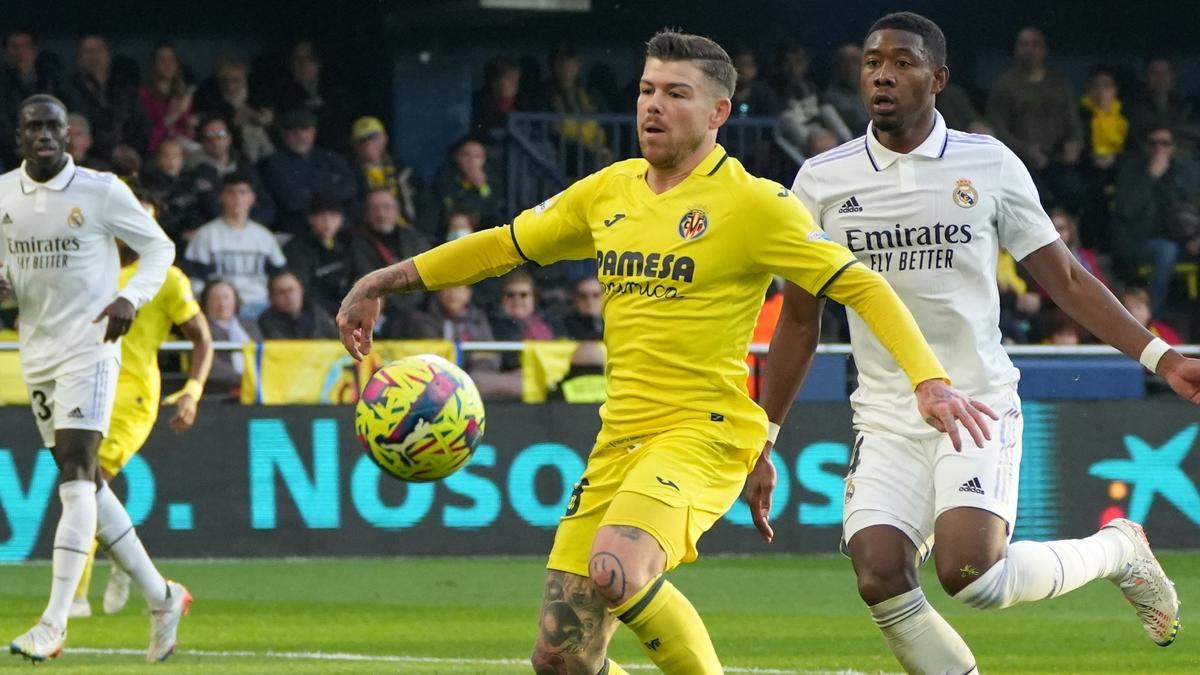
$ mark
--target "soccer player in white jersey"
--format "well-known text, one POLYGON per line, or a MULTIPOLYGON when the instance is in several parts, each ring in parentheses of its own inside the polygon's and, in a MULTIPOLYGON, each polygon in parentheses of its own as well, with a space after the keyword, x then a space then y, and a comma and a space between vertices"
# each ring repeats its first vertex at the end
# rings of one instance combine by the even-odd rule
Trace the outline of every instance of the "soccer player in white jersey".
POLYGON ((24 160, 21 167, 0 177, 0 297, 15 292, 20 314, 20 357, 39 431, 60 468, 62 512, 55 534, 52 563, 53 578, 49 602, 37 625, 11 642, 11 652, 38 662, 59 656, 65 643, 68 609, 95 537, 136 582, 150 607, 151 637, 146 659, 160 662, 174 651, 177 626, 191 599, 183 585, 162 578, 139 541, 127 512, 100 475, 97 462, 98 445, 109 426, 119 366, 121 336, 128 331, 137 309, 156 294, 174 257, 173 245, 124 184, 112 174, 77 168, 65 150, 68 137, 66 108, 57 98, 35 94, 20 105, 17 142, 24 160), (115 239, 119 238, 140 255, 140 267, 118 294, 119 261, 115 239))
MULTIPOLYGON (((862 597, 896 658, 909 673, 976 673, 976 660, 963 640, 927 602, 918 584, 918 566, 932 550, 939 579, 945 591, 972 607, 991 609, 1058 596, 1095 579, 1109 579, 1122 589, 1154 643, 1168 646, 1178 631, 1179 603, 1171 583, 1152 554, 1140 524, 1117 519, 1090 537, 1077 540, 1009 543, 1015 518, 1022 421, 1016 386, 1019 375, 1002 348, 995 271, 999 248, 1007 249, 1068 314, 1099 338, 1161 375, 1180 396, 1200 403, 1200 363, 1174 352, 1139 325, 1100 283, 1075 262, 1042 209, 1031 178, 1014 153, 993 138, 948 130, 933 104, 947 82, 945 37, 931 20, 908 12, 884 16, 871 27, 865 40, 860 89, 871 120, 865 135, 809 160, 799 171, 793 189, 825 232, 889 281, 913 314, 956 386, 1000 414, 1000 428, 982 450, 965 445, 960 453, 921 420, 904 379, 853 310, 848 314, 860 385, 852 397, 856 438, 844 490, 844 538, 862 597)), ((821 302, 791 285, 771 348, 764 406, 773 424, 781 424, 808 365, 803 346, 813 341, 821 302)), ((775 470, 762 458, 747 482, 746 494, 764 539, 770 540, 769 509, 775 470)))

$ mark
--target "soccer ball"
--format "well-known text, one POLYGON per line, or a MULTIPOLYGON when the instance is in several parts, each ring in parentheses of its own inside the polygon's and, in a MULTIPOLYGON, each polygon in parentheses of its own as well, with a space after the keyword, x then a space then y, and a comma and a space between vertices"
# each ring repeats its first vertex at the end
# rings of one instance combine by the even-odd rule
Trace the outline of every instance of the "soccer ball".
POLYGON ((479 392, 467 374, 451 362, 435 355, 421 355, 396 360, 378 369, 364 387, 356 407, 355 429, 359 440, 368 454, 383 471, 402 480, 413 482, 429 482, 444 478, 468 463, 484 432, 485 416, 479 392))

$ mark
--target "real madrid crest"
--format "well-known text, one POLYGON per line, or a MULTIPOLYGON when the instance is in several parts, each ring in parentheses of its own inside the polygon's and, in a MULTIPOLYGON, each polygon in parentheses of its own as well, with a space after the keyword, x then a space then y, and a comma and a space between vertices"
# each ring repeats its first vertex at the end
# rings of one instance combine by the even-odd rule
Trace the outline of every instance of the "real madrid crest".
POLYGON ((969 180, 970 179, 958 179, 952 193, 953 201, 959 206, 963 208, 970 208, 976 205, 978 201, 978 193, 969 180))
POLYGON ((71 209, 67 217, 67 225, 76 229, 80 228, 84 223, 84 215, 81 208, 76 206, 71 209))
POLYGON ((693 208, 685 213, 679 222, 678 231, 680 236, 685 240, 695 239, 702 235, 707 230, 708 224, 708 220, 706 212, 702 209, 698 208, 693 208))
POLYGON ((853 497, 855 493, 855 487, 853 481, 847 481, 844 494, 844 499, 845 503, 849 503, 849 502, 853 497))

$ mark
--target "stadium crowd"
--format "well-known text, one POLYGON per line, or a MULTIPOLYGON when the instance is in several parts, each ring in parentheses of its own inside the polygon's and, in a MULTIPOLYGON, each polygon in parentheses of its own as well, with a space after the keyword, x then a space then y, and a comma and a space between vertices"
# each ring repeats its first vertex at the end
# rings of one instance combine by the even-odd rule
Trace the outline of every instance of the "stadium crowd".
MULTIPOLYGON (((439 172, 429 182, 390 153, 387 128, 374 111, 357 109, 352 95, 328 77, 312 42, 294 44, 281 72, 252 72, 249 64, 232 56, 216 59, 209 78, 195 82, 175 46, 160 43, 144 65, 115 54, 102 36, 84 35, 72 56, 39 50, 35 34, 16 30, 6 34, 0 84, 0 168, 17 167, 14 133, 18 105, 30 94, 46 92, 59 96, 70 109, 70 153, 79 166, 115 172, 132 185, 177 246, 177 264, 190 276, 218 340, 335 338, 333 316, 351 283, 364 274, 480 228, 501 224, 526 204, 505 204, 504 177, 493 160, 511 112, 544 111, 567 114, 632 113, 638 81, 622 82, 610 63, 587 63, 571 48, 557 47, 546 60, 497 58, 489 63, 473 103, 472 132, 454 145, 439 172)), ((954 81, 937 99, 949 127, 999 137, 1027 163, 1059 232, 1083 265, 1117 290, 1128 308, 1167 342, 1194 341, 1197 333, 1197 257, 1200 252, 1200 169, 1194 161, 1200 130, 1188 99, 1175 89, 1172 60, 1151 57, 1140 75, 1121 68, 1095 67, 1082 94, 1046 65, 1048 47, 1042 31, 1027 27, 1016 36, 1012 67, 985 90, 954 81)), ((468 288, 387 298, 379 338, 446 338, 458 340, 598 339, 603 331, 600 287, 591 261, 518 272, 468 288)), ((760 69, 762 53, 746 46, 732 51, 739 78, 733 100, 735 116, 779 118, 781 135, 811 157, 861 134, 868 121, 858 94, 861 48, 851 43, 836 49, 827 78, 811 72, 808 52, 800 45, 786 44, 760 69)), ((1005 257, 998 267, 1004 336, 1011 343, 1081 344, 1090 339, 1005 257)), ((580 152, 590 152, 603 163, 615 159, 600 127, 583 123, 558 127, 580 152)), ((213 370, 213 387, 228 390, 240 381, 240 355, 224 353, 213 370)), ((510 373, 520 366, 514 359, 481 354, 469 363, 473 372, 510 373)), ((846 339, 844 323, 831 309, 823 334, 830 341, 846 339)), ((0 306, 0 328, 13 326, 16 310, 0 306)), ((778 297, 773 297, 760 322, 778 315, 778 297)))

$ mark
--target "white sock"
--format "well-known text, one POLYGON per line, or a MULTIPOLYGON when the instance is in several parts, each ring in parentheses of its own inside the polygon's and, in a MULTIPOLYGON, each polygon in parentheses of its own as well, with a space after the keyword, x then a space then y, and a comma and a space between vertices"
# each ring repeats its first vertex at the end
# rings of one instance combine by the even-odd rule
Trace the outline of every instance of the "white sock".
POLYGON ((1065 594, 1095 579, 1112 577, 1120 572, 1133 552, 1133 546, 1127 537, 1115 529, 1106 528, 1085 539, 1044 542, 1023 541, 1011 544, 1005 557, 954 597, 969 605, 981 609, 999 609, 1022 602, 1042 600, 1065 594))
POLYGON ((124 569, 138 586, 150 607, 160 607, 165 603, 167 596, 167 583, 156 568, 137 535, 128 513, 106 483, 102 484, 96 495, 99 526, 97 535, 112 559, 124 569))
POLYGON ((65 631, 70 606, 82 575, 97 528, 97 504, 95 483, 87 480, 64 481, 58 488, 62 505, 62 514, 56 529, 52 559, 52 571, 53 577, 49 601, 42 617, 43 621, 65 631))
POLYGON ((975 672, 976 662, 972 653, 961 637, 927 601, 921 589, 917 588, 873 606, 869 608, 876 625, 881 631, 890 650, 908 673, 947 675, 962 675, 975 672))

